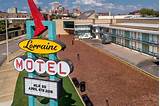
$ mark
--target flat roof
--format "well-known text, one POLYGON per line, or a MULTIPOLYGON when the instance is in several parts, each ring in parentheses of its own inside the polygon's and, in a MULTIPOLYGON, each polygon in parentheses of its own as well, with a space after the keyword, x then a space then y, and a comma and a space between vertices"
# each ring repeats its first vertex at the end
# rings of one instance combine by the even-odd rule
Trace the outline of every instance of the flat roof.
POLYGON ((159 28, 159 24, 152 24, 140 23, 119 23, 115 25, 121 25, 134 26, 142 27, 146 27, 159 28))
POLYGON ((80 23, 78 24, 74 24, 77 25, 84 25, 89 26, 87 25, 91 25, 93 24, 85 23, 80 23))
POLYGON ((98 25, 97 26, 109 28, 117 29, 129 31, 138 32, 147 33, 154 34, 158 34, 159 36, 159 31, 149 30, 137 29, 133 28, 129 28, 118 26, 113 26, 106 24, 107 25, 103 24, 102 25, 100 24, 98 25))

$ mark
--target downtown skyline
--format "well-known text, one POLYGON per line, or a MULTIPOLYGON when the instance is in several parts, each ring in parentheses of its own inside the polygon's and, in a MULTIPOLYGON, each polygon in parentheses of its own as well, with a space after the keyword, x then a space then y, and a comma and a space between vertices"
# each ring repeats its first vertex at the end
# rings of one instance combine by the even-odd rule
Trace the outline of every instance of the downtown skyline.
MULTIPOLYGON (((70 10, 74 9, 72 8, 80 7, 81 11, 94 10, 96 10, 98 12, 109 12, 109 11, 113 13, 114 14, 120 14, 118 13, 126 14, 132 11, 138 10, 142 8, 150 8, 158 11, 159 9, 159 1, 157 0, 34 0, 37 5, 43 9, 50 10, 52 6, 53 3, 58 2, 64 6, 66 8, 70 10)), ((6 0, 5 2, 2 0, 0 0, 1 4, 0 7, 0 11, 7 11, 8 8, 15 7, 20 11, 29 11, 28 4, 27 5, 27 0, 6 0)))

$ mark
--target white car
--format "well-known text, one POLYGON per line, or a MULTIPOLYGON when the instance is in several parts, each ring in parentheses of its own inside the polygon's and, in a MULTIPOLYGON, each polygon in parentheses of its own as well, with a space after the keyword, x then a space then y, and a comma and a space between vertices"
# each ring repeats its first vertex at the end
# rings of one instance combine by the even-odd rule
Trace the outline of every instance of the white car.
POLYGON ((90 34, 86 34, 85 35, 81 35, 80 34, 79 39, 92 39, 93 38, 90 34))

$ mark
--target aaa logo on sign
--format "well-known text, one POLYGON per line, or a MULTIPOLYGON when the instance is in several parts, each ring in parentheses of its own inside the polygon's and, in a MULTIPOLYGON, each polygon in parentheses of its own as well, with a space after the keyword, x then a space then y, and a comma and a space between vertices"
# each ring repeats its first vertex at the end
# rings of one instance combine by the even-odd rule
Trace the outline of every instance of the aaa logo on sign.
POLYGON ((42 39, 32 39, 30 40, 25 40, 19 43, 19 47, 24 50, 29 52, 41 54, 45 54, 56 53, 65 48, 65 46, 62 42, 58 41, 53 41, 42 39))

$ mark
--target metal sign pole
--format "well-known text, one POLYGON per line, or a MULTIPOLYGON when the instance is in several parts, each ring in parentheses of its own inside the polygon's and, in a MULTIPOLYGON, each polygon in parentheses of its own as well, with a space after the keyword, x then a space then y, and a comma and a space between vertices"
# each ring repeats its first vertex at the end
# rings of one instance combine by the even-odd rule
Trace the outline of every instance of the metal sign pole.
MULTIPOLYGON (((49 25, 48 26, 48 39, 51 40, 56 40, 56 27, 55 22, 48 21, 49 25)), ((58 100, 54 100, 50 99, 50 106, 58 106, 58 100)), ((57 58, 56 54, 49 54, 49 59, 52 60, 56 60, 57 58)), ((50 80, 55 80, 58 78, 55 76, 50 76, 50 78, 49 76, 50 80)))
MULTIPOLYGON (((27 28, 26 26, 27 30, 27 34, 26 38, 28 39, 32 39, 34 31, 32 27, 32 23, 33 25, 32 21, 27 21, 26 24, 27 28)), ((35 97, 33 96, 28 96, 28 106, 36 106, 35 101, 35 97)), ((28 73, 28 77, 30 78, 34 78, 35 74, 34 76, 34 73, 28 73)), ((27 53, 29 59, 30 58, 35 58, 33 54, 31 53, 27 53)))

